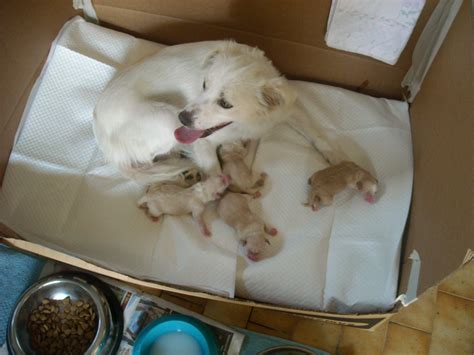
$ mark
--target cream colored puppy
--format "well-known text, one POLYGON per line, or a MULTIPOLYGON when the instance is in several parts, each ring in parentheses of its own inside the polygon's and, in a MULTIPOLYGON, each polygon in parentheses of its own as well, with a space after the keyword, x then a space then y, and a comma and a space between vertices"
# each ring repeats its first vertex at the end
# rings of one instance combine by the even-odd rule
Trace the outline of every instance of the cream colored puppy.
POLYGON ((138 202, 139 207, 146 210, 146 212, 154 221, 158 221, 161 215, 167 214, 170 215, 180 215, 191 214, 198 225, 201 232, 206 236, 210 236, 211 234, 203 218, 203 214, 206 206, 209 202, 220 199, 230 182, 230 178, 224 175, 210 177, 203 182, 199 182, 188 188, 184 188, 180 186, 172 184, 155 184, 150 186, 145 194, 138 202))
POLYGON ((262 252, 268 243, 265 233, 274 237, 277 233, 276 228, 270 228, 250 210, 247 199, 243 195, 235 193, 227 193, 219 202, 217 210, 220 217, 229 225, 233 227, 236 231, 240 240, 243 244, 246 250, 247 257, 251 260, 256 261, 260 259, 262 252))
POLYGON ((254 174, 252 170, 248 167, 244 160, 248 153, 249 141, 243 141, 239 140, 234 142, 222 144, 218 149, 218 153, 221 163, 223 173, 230 176, 232 181, 228 189, 233 192, 249 194, 255 197, 260 197, 259 189, 264 185, 266 174, 262 173, 258 175, 254 174))
POLYGON ((370 203, 374 203, 378 185, 378 181, 371 174, 354 163, 345 161, 341 163, 316 172, 309 178, 308 183, 311 187, 307 202, 304 206, 310 206, 314 212, 319 210, 321 206, 328 206, 332 204, 334 195, 342 191, 348 187, 359 190, 364 193, 365 200, 370 203))

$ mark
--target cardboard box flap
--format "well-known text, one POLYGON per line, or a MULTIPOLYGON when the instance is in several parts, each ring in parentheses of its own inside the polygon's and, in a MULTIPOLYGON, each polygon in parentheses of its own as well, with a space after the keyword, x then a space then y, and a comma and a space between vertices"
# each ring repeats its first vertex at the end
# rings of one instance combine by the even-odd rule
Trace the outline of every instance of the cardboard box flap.
POLYGON ((132 1, 122 0, 95 0, 93 3, 101 24, 164 44, 174 44, 204 40, 233 38, 240 42, 258 46, 263 49, 281 71, 292 78, 316 81, 360 91, 375 96, 382 96, 399 99, 402 97, 401 82, 411 63, 411 57, 416 41, 437 2, 433 0, 427 1, 413 34, 397 64, 392 66, 367 57, 333 49, 326 46, 324 38, 331 1, 324 0, 302 0, 295 2, 280 0, 264 1, 234 0, 177 2, 162 0, 152 2, 143 0, 132 1))
POLYGON ((414 250, 418 251, 420 262, 420 273, 417 293, 419 294, 460 266, 468 249, 474 249, 473 183, 473 128, 472 47, 472 25, 469 0, 464 2, 446 38, 425 79, 422 88, 411 107, 411 112, 415 170, 413 198, 402 262, 401 292, 406 292, 412 261, 408 258, 414 250))

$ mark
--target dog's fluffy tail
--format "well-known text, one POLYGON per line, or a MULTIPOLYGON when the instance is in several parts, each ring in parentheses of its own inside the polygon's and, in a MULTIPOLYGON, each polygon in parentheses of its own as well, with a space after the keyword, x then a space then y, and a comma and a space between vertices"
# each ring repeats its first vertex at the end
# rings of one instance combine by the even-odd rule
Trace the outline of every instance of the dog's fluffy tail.
POLYGON ((184 179, 183 174, 185 172, 196 168, 192 160, 188 159, 178 159, 170 159, 152 164, 124 167, 120 169, 121 173, 126 177, 135 181, 141 184, 150 184, 160 182, 180 182, 184 179))

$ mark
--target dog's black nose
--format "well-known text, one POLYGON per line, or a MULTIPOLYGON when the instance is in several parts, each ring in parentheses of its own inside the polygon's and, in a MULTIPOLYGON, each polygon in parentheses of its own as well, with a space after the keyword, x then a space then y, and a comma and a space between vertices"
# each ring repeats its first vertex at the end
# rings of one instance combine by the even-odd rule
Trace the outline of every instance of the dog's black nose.
POLYGON ((192 111, 188 111, 184 110, 180 112, 178 117, 179 117, 180 122, 185 126, 191 127, 193 123, 193 118, 194 114, 192 111))

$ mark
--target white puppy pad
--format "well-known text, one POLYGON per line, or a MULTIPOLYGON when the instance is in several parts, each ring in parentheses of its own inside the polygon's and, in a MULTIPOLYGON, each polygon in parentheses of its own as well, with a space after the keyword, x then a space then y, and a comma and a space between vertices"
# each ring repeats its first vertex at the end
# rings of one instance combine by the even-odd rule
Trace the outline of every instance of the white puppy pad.
POLYGON ((221 221, 214 220, 211 226, 213 236, 209 240, 200 234, 190 217, 165 217, 158 223, 152 223, 135 205, 144 188, 122 178, 114 168, 105 164, 92 133, 92 112, 99 95, 118 69, 134 62, 158 49, 158 45, 75 19, 65 26, 52 49, 49 60, 31 95, 8 167, 0 196, 0 220, 27 239, 71 254, 124 273, 143 278, 198 288, 232 296, 236 283, 238 294, 253 299, 297 307, 362 312, 385 310, 393 304, 396 290, 401 237, 409 206, 412 176, 411 140, 407 105, 403 102, 373 98, 336 88, 309 83, 295 82, 300 96, 300 106, 338 141, 352 159, 374 174, 381 181, 381 192, 376 205, 369 205, 355 192, 347 191, 337 196, 334 205, 315 213, 302 206, 307 194, 307 179, 315 171, 327 166, 324 160, 303 138, 287 126, 281 126, 262 139, 255 158, 254 169, 268 172, 269 180, 263 198, 252 202, 255 211, 280 232, 266 252, 266 258, 255 264, 239 256, 236 270, 238 244, 233 231, 221 221))

